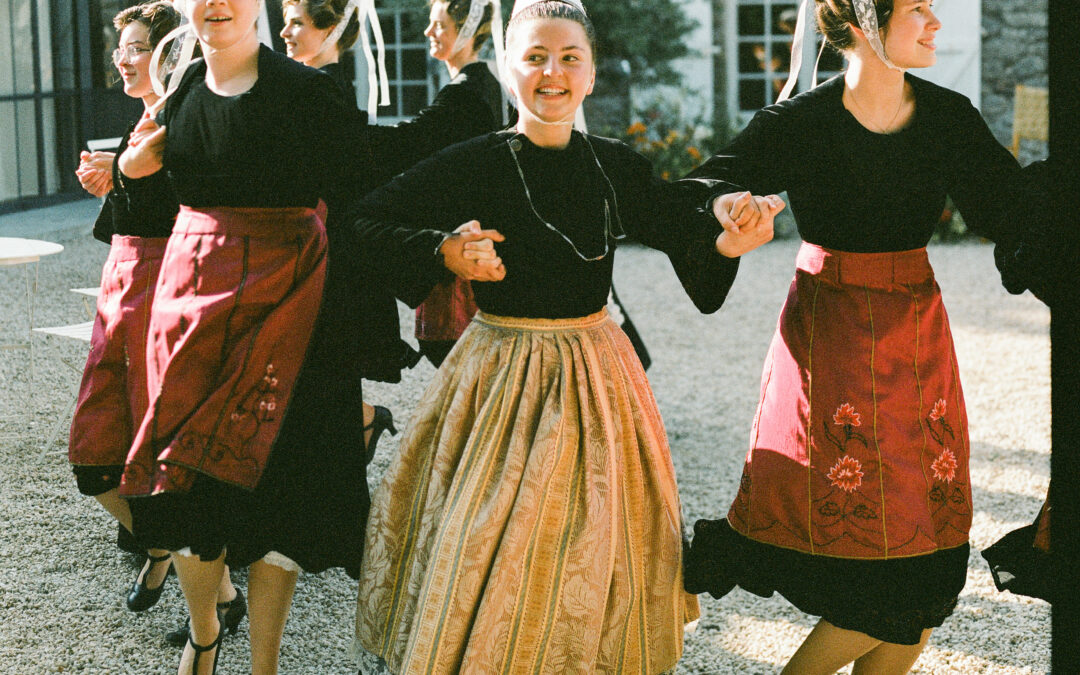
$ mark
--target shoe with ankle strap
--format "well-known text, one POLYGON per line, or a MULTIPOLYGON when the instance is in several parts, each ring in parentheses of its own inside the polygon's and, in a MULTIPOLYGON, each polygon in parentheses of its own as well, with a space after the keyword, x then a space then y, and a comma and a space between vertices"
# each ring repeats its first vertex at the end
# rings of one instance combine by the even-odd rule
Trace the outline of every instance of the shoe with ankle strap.
POLYGON ((391 411, 383 406, 373 406, 374 410, 374 414, 371 423, 363 427, 362 432, 371 431, 370 441, 366 444, 364 461, 365 465, 370 464, 375 454, 377 443, 380 437, 384 431, 388 431, 395 436, 398 432, 394 425, 393 418, 391 411))
POLYGON ((156 588, 149 588, 146 583, 147 577, 155 564, 170 560, 170 556, 148 556, 141 571, 128 593, 126 600, 127 607, 130 611, 137 612, 145 611, 155 605, 161 597, 168 574, 156 588))

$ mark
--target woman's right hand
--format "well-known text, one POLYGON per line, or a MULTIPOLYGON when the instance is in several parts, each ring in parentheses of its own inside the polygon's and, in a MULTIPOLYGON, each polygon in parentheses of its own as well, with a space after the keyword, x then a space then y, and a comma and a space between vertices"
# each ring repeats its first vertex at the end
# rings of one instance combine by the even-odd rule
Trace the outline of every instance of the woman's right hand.
POLYGON ((102 197, 112 189, 112 166, 115 159, 115 153, 102 151, 91 152, 83 151, 80 155, 80 163, 76 174, 83 189, 96 197, 102 197))
POLYGON ((166 134, 166 128, 159 126, 149 115, 144 115, 129 137, 128 146, 118 159, 118 166, 123 176, 135 179, 141 178, 154 174, 163 167, 162 159, 165 146, 166 134))
POLYGON ((723 231, 716 240, 716 249, 723 255, 730 258, 738 257, 770 241, 773 236, 773 222, 776 215, 787 206, 778 195, 756 196, 748 192, 726 194, 715 200, 713 204, 714 215, 723 227, 723 231))
POLYGON ((456 275, 466 280, 475 281, 500 281, 506 276, 506 269, 494 249, 494 243, 505 241, 505 237, 496 230, 482 230, 478 221, 472 220, 458 227, 450 236, 445 239, 439 250, 443 257, 445 266, 456 275))

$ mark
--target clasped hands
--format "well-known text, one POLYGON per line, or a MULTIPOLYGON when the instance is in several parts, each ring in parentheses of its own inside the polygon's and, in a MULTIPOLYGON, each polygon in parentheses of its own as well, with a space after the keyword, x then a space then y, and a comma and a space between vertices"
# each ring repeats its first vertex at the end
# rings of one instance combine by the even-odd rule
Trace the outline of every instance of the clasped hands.
POLYGON ((749 192, 728 193, 714 200, 712 205, 713 213, 725 230, 716 239, 716 248, 723 255, 730 258, 738 257, 758 247, 772 239, 774 218, 787 206, 778 195, 770 195, 762 197, 753 195, 749 192))
POLYGON ((148 112, 144 114, 129 137, 128 146, 118 159, 118 167, 124 176, 134 179, 142 178, 154 174, 163 167, 162 159, 165 146, 166 128, 158 125, 148 112))
POLYGON ((439 249, 446 267, 457 276, 470 281, 500 281, 506 276, 506 268, 494 248, 494 243, 505 241, 505 237, 496 230, 481 229, 479 221, 471 220, 455 229, 453 234, 446 238, 439 249))
POLYGON ((83 151, 80 155, 80 163, 75 173, 84 190, 96 197, 101 197, 107 194, 112 188, 112 166, 115 159, 115 153, 106 151, 97 151, 93 152, 83 151))

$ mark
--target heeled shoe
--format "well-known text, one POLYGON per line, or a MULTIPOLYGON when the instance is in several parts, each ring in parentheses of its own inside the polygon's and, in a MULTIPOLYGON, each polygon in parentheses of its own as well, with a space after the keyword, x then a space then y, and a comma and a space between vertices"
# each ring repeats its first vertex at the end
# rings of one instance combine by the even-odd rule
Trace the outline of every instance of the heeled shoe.
MULTIPOLYGON (((222 634, 235 634, 241 621, 247 614, 247 606, 245 598, 241 590, 236 587, 236 597, 230 601, 217 603, 217 608, 222 634)), ((178 647, 183 647, 189 638, 190 628, 189 622, 185 621, 185 623, 177 629, 166 633, 165 640, 168 644, 178 647)))
MULTIPOLYGON (((186 643, 191 645, 195 653, 192 663, 191 673, 194 675, 198 673, 199 664, 203 654, 220 646, 223 634, 223 631, 219 628, 218 634, 213 642, 208 645, 202 646, 196 644, 191 638, 190 630, 186 643)), ((221 649, 217 649, 214 654, 211 675, 216 674, 216 669, 218 662, 218 657, 221 649)))
POLYGON ((170 560, 170 556, 148 556, 141 571, 128 593, 126 600, 127 607, 130 611, 137 612, 144 611, 155 605, 161 596, 168 574, 156 588, 150 588, 145 584, 151 570, 155 564, 170 560))
POLYGON ((393 418, 391 411, 385 407, 376 405, 374 407, 374 414, 371 423, 363 427, 362 431, 366 432, 371 429, 371 436, 366 446, 364 461, 365 465, 370 464, 375 454, 378 440, 384 431, 388 431, 395 436, 398 432, 394 425, 393 418))

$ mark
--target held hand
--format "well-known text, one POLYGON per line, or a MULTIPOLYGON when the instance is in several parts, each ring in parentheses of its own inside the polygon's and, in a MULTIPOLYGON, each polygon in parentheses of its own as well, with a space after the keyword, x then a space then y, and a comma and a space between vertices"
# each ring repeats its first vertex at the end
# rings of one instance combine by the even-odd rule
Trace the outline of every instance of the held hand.
POLYGON ((443 255, 445 266, 456 275, 469 281, 500 281, 505 277, 506 269, 494 249, 494 243, 504 241, 505 237, 496 230, 482 230, 478 221, 473 220, 458 227, 452 235, 445 240, 439 250, 443 255))
MULTIPOLYGON (((774 219, 787 205, 776 195, 761 197, 751 195, 747 200, 740 195, 737 200, 743 200, 742 211, 751 210, 756 215, 741 225, 736 225, 737 217, 728 219, 731 223, 730 228, 726 223, 724 232, 720 234, 716 241, 717 250, 723 255, 730 258, 738 257, 772 240, 774 219)), ((714 201, 714 214, 718 208, 714 201)))
POLYGON ((112 188, 112 165, 115 159, 115 152, 88 152, 84 151, 80 155, 80 164, 76 173, 82 187, 91 194, 97 197, 105 196, 112 188))
POLYGON ((128 147, 118 159, 118 166, 123 175, 132 178, 142 178, 155 173, 162 168, 162 158, 165 146, 166 134, 166 128, 158 126, 154 120, 145 114, 130 136, 128 147))

